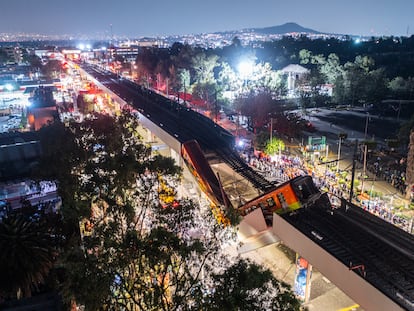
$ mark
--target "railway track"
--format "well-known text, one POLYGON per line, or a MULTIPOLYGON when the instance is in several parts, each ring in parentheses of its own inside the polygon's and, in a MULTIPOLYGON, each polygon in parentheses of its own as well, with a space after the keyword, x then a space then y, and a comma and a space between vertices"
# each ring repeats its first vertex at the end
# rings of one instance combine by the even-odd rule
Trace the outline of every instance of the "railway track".
POLYGON ((273 188, 275 185, 267 180, 247 165, 233 149, 234 143, 234 136, 226 130, 222 128, 210 119, 163 96, 145 88, 131 81, 123 79, 119 80, 115 74, 111 73, 103 72, 94 67, 86 66, 85 71, 87 72, 116 94, 142 112, 156 123, 162 123, 165 130, 176 136, 182 143, 191 139, 196 139, 200 144, 204 150, 213 151, 236 172, 251 182, 254 187, 259 190, 265 192, 273 188))
MULTIPOLYGON (((414 310, 414 237, 392 225, 354 205, 350 204, 345 207, 333 210, 318 206, 313 206, 297 210, 293 213, 281 216, 289 223, 348 267, 401 306, 408 310, 414 310)), ((236 172, 251 182, 254 187, 261 191, 266 192, 276 186, 257 173, 242 160, 234 149, 234 138, 225 130, 206 117, 158 94, 127 80, 119 80, 116 75, 101 72, 95 68, 86 67, 86 71, 97 79, 112 91, 139 110, 154 122, 164 124, 164 130, 176 135, 177 139, 182 143, 191 139, 196 139, 205 151, 213 151, 236 172)))
POLYGON ((409 310, 414 310, 414 248, 414 237, 354 205, 349 206, 333 210, 315 206, 299 210, 294 214, 282 216, 288 222, 348 267, 386 295, 409 310))

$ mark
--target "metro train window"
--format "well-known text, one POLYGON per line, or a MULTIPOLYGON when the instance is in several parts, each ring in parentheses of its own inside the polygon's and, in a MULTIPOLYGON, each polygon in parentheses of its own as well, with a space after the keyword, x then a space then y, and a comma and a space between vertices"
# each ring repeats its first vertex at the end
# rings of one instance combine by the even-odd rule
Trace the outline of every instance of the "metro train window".
POLYGON ((273 207, 275 205, 275 201, 274 201, 273 197, 271 197, 267 199, 267 202, 269 207, 273 207))
POLYGON ((308 188, 306 184, 302 184, 304 185, 298 185, 298 189, 299 189, 302 195, 303 200, 304 199, 307 199, 311 194, 311 193, 308 188))
POLYGON ((283 193, 279 193, 278 192, 277 197, 283 209, 287 209, 288 208, 288 204, 287 204, 285 196, 284 197, 283 193))

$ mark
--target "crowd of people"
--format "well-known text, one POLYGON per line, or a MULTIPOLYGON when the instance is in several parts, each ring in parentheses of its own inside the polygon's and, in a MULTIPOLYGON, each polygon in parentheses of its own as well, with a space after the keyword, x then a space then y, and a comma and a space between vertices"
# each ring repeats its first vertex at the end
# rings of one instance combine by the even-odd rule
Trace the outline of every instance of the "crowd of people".
POLYGON ((384 160, 378 156, 372 160, 367 162, 367 170, 373 174, 377 180, 382 180, 386 181, 394 187, 399 193, 404 194, 407 186, 406 181, 406 161, 404 157, 399 160, 395 159, 389 160, 391 159, 384 160))
MULTIPOLYGON (((261 153, 249 153, 245 152, 240 154, 246 162, 259 173, 270 181, 280 183, 301 175, 311 175, 317 187, 330 195, 332 205, 340 205, 340 198, 349 199, 349 187, 350 181, 348 176, 344 179, 343 175, 337 173, 331 170, 326 166, 319 168, 308 161, 303 160, 299 156, 283 155, 273 158, 266 156, 261 153)), ((411 232, 413 228, 412 220, 407 219, 394 213, 393 208, 389 203, 379 197, 374 198, 366 197, 360 195, 355 197, 360 207, 377 216, 400 227, 404 230, 411 232)), ((381 172, 378 165, 378 174, 391 177, 390 181, 396 182, 402 175, 396 172, 389 174, 390 169, 382 167, 381 172)))

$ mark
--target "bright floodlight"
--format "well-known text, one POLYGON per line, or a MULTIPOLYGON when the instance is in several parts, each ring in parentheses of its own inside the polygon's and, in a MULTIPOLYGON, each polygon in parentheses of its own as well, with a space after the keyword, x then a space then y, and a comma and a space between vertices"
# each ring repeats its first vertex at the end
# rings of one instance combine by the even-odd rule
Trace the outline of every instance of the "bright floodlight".
POLYGON ((13 85, 8 83, 8 84, 5 85, 5 88, 9 91, 13 91, 14 89, 13 85))
POLYGON ((238 68, 239 73, 244 77, 248 77, 252 75, 253 71, 253 66, 252 62, 246 61, 241 61, 243 62, 239 63, 238 68))
POLYGON ((89 44, 87 44, 86 47, 88 50, 91 49, 91 45, 89 44))
POLYGON ((84 50, 85 49, 85 45, 81 43, 81 44, 78 45, 78 47, 80 50, 84 50))

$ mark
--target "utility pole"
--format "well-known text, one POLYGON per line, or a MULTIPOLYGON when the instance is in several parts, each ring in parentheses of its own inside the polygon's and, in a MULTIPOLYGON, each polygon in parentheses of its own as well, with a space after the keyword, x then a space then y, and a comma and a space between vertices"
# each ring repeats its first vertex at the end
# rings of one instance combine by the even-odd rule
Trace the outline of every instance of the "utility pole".
POLYGON ((347 138, 347 134, 345 133, 340 133, 338 136, 339 140, 338 149, 337 161, 338 159, 337 168, 337 172, 339 172, 339 164, 340 158, 341 146, 342 140, 347 138))
POLYGON ((361 195, 364 191, 364 182, 366 173, 366 169, 367 151, 367 132, 369 120, 369 114, 367 111, 366 118, 365 128, 364 139, 364 151, 363 168, 363 172, 361 188, 361 195))
POLYGON ((351 181, 350 190, 349 199, 349 203, 352 203, 353 194, 354 180, 355 176, 355 172, 357 156, 358 140, 357 141, 356 139, 355 144, 353 159, 352 172, 351 181))
POLYGON ((366 116, 366 121, 365 125, 364 140, 368 139, 367 138, 367 133, 369 118, 369 114, 367 111, 366 116))
POLYGON ((364 183, 366 172, 367 155, 367 146, 366 141, 364 147, 364 151, 363 168, 363 172, 361 188, 361 193, 365 192, 364 191, 364 183))
POLYGON ((338 160, 337 165, 337 172, 339 172, 339 162, 340 158, 341 146, 342 139, 340 135, 339 138, 339 142, 338 149, 337 162, 338 160))
POLYGON ((271 116, 270 121, 270 144, 272 142, 272 138, 273 126, 273 119, 271 116))

